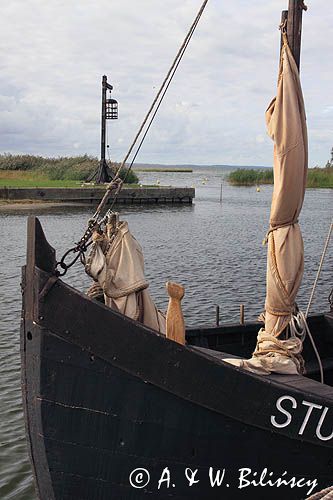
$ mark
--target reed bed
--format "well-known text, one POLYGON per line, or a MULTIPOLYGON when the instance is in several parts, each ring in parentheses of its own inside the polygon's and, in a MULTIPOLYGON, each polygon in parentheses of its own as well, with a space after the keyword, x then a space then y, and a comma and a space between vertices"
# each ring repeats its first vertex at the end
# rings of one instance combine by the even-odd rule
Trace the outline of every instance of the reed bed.
MULTIPOLYGON (((95 157, 87 155, 68 157, 51 158, 31 155, 22 155, 0 154, 0 173, 7 172, 6 177, 14 183, 15 177, 10 177, 9 172, 15 171, 20 173, 16 179, 18 183, 20 178, 23 183, 33 179, 37 182, 65 181, 70 184, 74 181, 83 182, 88 180, 91 175, 95 172, 99 164, 99 160, 95 157), (32 174, 30 177, 24 177, 23 172, 28 172, 32 174)), ((126 179, 126 183, 130 184, 139 182, 137 175, 131 170, 126 179)), ((110 168, 114 171, 120 166, 117 162, 110 163, 110 168)), ((123 179, 127 169, 123 169, 120 174, 123 179)))
MULTIPOLYGON (((230 184, 236 186, 249 186, 267 184, 274 184, 273 169, 237 169, 228 175, 227 179, 230 184)), ((307 188, 333 188, 333 165, 331 166, 327 166, 323 168, 316 167, 308 170, 307 184, 307 188)))

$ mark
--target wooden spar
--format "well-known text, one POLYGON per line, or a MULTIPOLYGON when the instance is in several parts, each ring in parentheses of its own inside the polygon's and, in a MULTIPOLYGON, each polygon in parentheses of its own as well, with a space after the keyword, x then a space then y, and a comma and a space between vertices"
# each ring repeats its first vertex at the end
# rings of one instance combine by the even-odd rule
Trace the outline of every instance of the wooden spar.
POLYGON ((302 18, 303 10, 307 10, 303 0, 289 0, 288 12, 287 17, 287 35, 289 46, 293 54, 297 66, 300 70, 300 59, 301 45, 302 23, 302 18))
POLYGON ((166 337, 169 339, 179 343, 185 346, 185 324, 181 307, 181 301, 184 295, 185 291, 184 287, 179 284, 171 282, 166 282, 166 288, 169 295, 169 301, 167 313, 166 318, 166 337))

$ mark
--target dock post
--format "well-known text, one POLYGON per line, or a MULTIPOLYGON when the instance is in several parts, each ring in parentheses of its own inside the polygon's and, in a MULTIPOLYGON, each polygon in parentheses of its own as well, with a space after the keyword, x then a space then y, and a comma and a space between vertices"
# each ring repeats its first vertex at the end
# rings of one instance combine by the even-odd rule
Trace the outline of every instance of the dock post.
POLYGON ((216 326, 219 326, 220 322, 220 308, 217 304, 216 306, 216 326))
POLYGON ((240 304, 240 324, 243 325, 244 325, 245 321, 244 322, 245 310, 244 304, 240 304))

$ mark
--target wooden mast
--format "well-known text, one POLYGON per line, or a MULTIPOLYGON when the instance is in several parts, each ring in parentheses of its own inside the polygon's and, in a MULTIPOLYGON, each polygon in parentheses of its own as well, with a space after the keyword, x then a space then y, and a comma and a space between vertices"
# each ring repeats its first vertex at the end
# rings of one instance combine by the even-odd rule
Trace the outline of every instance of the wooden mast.
POLYGON ((287 33, 288 43, 295 60, 298 69, 300 69, 301 38, 302 30, 302 18, 303 10, 308 10, 304 3, 304 0, 289 0, 288 11, 282 11, 282 23, 287 18, 287 24, 286 29, 287 33))

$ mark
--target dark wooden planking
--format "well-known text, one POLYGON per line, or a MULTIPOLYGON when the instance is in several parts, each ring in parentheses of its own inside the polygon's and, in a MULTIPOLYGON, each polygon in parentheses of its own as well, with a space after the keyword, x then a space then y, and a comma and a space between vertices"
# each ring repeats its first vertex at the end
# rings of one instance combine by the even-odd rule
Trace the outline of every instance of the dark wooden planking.
MULTIPOLYGON (((187 329, 186 336, 189 345, 208 348, 217 351, 227 352, 231 354, 246 358, 250 357, 255 347, 259 329, 262 327, 262 323, 248 323, 243 326, 235 324, 226 324, 218 327, 196 328, 187 329)), ((333 357, 333 338, 332 334, 333 328, 333 317, 331 313, 326 314, 318 314, 308 317, 308 323, 309 327, 314 337, 317 348, 322 358, 333 357)), ((306 362, 311 362, 316 360, 312 345, 308 337, 304 341, 303 354, 306 362)))
MULTIPOLYGON (((244 372, 229 365, 174 343, 112 311, 101 304, 91 300, 59 281, 51 290, 45 303, 40 304, 42 320, 40 324, 57 333, 59 337, 69 340, 86 350, 131 374, 198 404, 202 405, 238 419, 245 419, 251 424, 253 416, 266 399, 275 400, 284 388, 269 381, 269 377, 265 378, 244 372), (248 395, 245 401, 242 395, 245 386, 248 395), (209 378, 213 382, 207 386, 209 378), (252 409, 249 416, 249 404, 252 409)), ((313 400, 317 399, 317 394, 309 393, 313 400)), ((264 423, 256 420, 256 425, 260 426, 264 423)), ((284 429, 277 431, 284 433, 284 429)))
MULTIPOLYGON (((91 363, 79 347, 66 344, 67 358, 59 359, 63 341, 43 332, 45 357, 41 361, 42 366, 49 365, 49 369, 41 372, 41 397, 37 399, 37 408, 42 416, 42 427, 41 437, 45 446, 53 487, 62 494, 55 498, 65 498, 73 491, 80 492, 80 499, 103 498, 131 498, 126 481, 130 471, 136 467, 143 466, 151 470, 155 485, 164 466, 171 468, 177 485, 176 496, 169 492, 171 498, 188 498, 188 488, 184 482, 184 467, 198 468, 205 478, 208 474, 208 464, 218 468, 228 465, 229 469, 237 472, 240 466, 268 467, 275 471, 283 471, 285 464, 281 457, 288 456, 293 463, 292 474, 303 475, 303 470, 309 470, 325 484, 331 470, 330 459, 332 450, 313 445, 304 448, 304 444, 239 422, 188 402, 125 373, 98 358, 91 363), (102 496, 90 496, 93 483, 102 496), (242 435, 242 448, 234 446, 242 435), (74 478, 75 490, 71 481, 70 477, 74 478), (274 448, 275 454, 266 453, 274 448), (58 383, 55 389, 54 378, 58 383)), ((209 491, 207 483, 203 483, 196 491, 200 496, 209 494, 208 498, 219 498, 217 492, 209 491)), ((257 498, 267 498, 267 491, 259 491, 257 498)), ((236 476, 230 473, 230 483, 236 482, 236 476)), ((298 493, 294 491, 288 498, 299 498, 298 493)), ((229 498, 244 498, 233 492, 229 498)), ((272 493, 272 498, 279 498, 280 494, 272 493)))
MULTIPOLYGON (((297 434, 306 410, 297 412, 292 428, 277 430, 270 425, 270 416, 275 410, 276 398, 287 393, 296 398, 300 406, 303 399, 332 407, 333 400, 332 389, 302 377, 271 376, 266 378, 254 376, 225 364, 208 351, 176 345, 158 334, 88 298, 58 280, 48 287, 55 261, 39 225, 35 223, 33 227, 35 236, 31 241, 27 269, 35 269, 24 279, 25 305, 30 303, 38 314, 26 314, 25 306, 22 334, 23 393, 28 437, 31 444, 31 458, 41 499, 78 499, 83 500, 157 498, 185 499, 193 496, 193 490, 182 484, 184 465, 196 466, 207 472, 208 465, 236 470, 240 467, 269 467, 278 472, 288 456, 288 470, 301 477, 309 475, 320 478, 320 488, 330 484, 332 473, 332 442, 320 442, 315 437, 315 421, 310 422, 302 439, 297 434), (156 479, 164 464, 174 469, 179 488, 156 495, 150 488, 139 493, 128 487, 128 468, 142 465, 144 460, 156 479), (242 436, 242 447, 234 446, 242 436)), ((236 350, 238 340, 243 349, 248 349, 256 335, 258 324, 241 327, 231 325, 216 329, 202 329, 190 333, 189 338, 212 341, 222 350, 223 341, 236 350)), ((331 339, 332 318, 328 315, 315 318, 311 327, 318 333, 320 347, 328 356, 333 344, 322 339, 331 339)), ((197 498, 221 498, 221 491, 213 489, 203 482, 196 491, 197 498)), ((267 490, 240 493, 237 489, 227 494, 229 499, 248 498, 251 493, 257 498, 267 498, 267 490)), ((300 499, 299 492, 288 490, 288 498, 300 499)), ((280 498, 280 490, 278 495, 269 491, 271 498, 280 498)))

